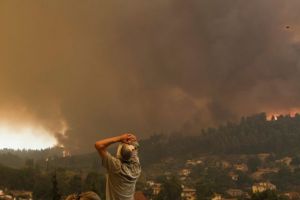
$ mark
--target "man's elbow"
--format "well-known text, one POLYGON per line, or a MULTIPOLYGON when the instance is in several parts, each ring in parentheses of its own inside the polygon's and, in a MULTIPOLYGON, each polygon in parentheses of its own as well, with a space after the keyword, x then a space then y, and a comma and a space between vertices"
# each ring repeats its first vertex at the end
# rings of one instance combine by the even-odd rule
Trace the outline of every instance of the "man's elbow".
POLYGON ((94 145, 97 150, 101 150, 105 149, 105 146, 103 144, 99 143, 96 142, 95 145, 94 145))

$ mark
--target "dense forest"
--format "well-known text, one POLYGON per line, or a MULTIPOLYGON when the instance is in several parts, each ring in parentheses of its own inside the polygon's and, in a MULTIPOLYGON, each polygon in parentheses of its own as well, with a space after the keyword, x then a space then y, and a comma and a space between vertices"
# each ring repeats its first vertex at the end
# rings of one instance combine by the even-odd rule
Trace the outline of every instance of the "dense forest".
POLYGON ((103 199, 104 197, 105 178, 103 174, 98 172, 92 171, 88 172, 76 171, 72 171, 65 169, 61 168, 53 169, 47 171, 43 171, 38 168, 31 163, 27 163, 26 167, 19 169, 15 169, 7 167, 0 165, 0 189, 4 190, 8 189, 9 191, 14 190, 28 190, 33 192, 33 198, 38 200, 42 200, 59 199, 73 193, 79 193, 82 191, 93 191, 100 195, 103 199))
POLYGON ((203 129, 198 135, 188 136, 183 133, 174 133, 169 135, 159 134, 153 135, 145 140, 141 141, 141 158, 147 163, 152 163, 165 157, 189 157, 191 158, 200 154, 243 154, 270 153, 274 153, 278 155, 282 155, 289 154, 294 155, 300 153, 300 147, 299 143, 300 139, 300 115, 296 114, 294 117, 288 116, 290 115, 274 117, 268 121, 265 113, 262 113, 247 117, 244 117, 237 123, 228 122, 227 124, 221 125, 217 128, 213 128, 203 129))

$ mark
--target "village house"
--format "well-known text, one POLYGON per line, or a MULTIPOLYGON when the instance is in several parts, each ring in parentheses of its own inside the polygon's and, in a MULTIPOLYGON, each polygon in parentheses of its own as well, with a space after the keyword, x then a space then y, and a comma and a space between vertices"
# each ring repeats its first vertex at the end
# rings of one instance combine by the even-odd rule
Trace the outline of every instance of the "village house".
POLYGON ((264 177, 262 176, 269 173, 278 173, 279 169, 280 168, 259 168, 256 172, 252 173, 251 176, 254 180, 260 180, 264 177))
POLYGON ((292 161, 292 158, 290 157, 285 157, 279 160, 274 161, 277 163, 287 164, 285 165, 289 166, 290 166, 290 165, 292 161))
POLYGON ((0 190, 0 200, 32 200, 32 192, 28 191, 24 191, 16 190, 4 192, 3 190, 0 190))
POLYGON ((196 200, 196 189, 190 188, 183 188, 182 191, 181 195, 182 199, 183 200, 196 200))
POLYGON ((273 184, 269 182, 259 182, 261 183, 257 183, 252 186, 252 192, 254 193, 263 192, 267 190, 276 190, 276 186, 273 184))
POLYGON ((1 195, 0 198, 0 200, 16 200, 10 195, 1 195))
POLYGON ((159 183, 153 183, 155 184, 151 187, 152 189, 153 196, 154 195, 158 195, 160 193, 161 189, 161 184, 159 183))
POLYGON ((237 200, 237 198, 224 198, 220 195, 218 195, 220 194, 216 195, 210 200, 237 200))
POLYGON ((0 200, 14 200, 13 196, 11 195, 6 194, 3 190, 0 190, 0 200))
POLYGON ((178 174, 179 174, 180 178, 178 178, 182 181, 185 181, 188 177, 190 175, 191 171, 192 170, 188 169, 184 168, 186 169, 181 169, 178 174))
POLYGON ((227 169, 231 167, 232 167, 231 163, 227 161, 223 160, 222 161, 218 161, 215 163, 216 167, 219 167, 223 169, 227 169))
POLYGON ((185 164, 186 166, 190 167, 202 164, 204 162, 200 160, 187 160, 185 164))
POLYGON ((32 200, 32 192, 30 191, 25 191, 13 190, 15 191, 10 191, 10 193, 15 199, 22 200, 32 200))
POLYGON ((261 154, 257 154, 258 158, 263 162, 265 162, 267 158, 269 158, 271 154, 269 153, 259 153, 261 154))
POLYGON ((283 194, 287 197, 289 198, 287 199, 294 200, 299 200, 300 198, 300 194, 297 192, 288 192, 283 194))
POLYGON ((221 195, 217 194, 215 194, 213 198, 210 200, 222 200, 222 199, 221 195))
POLYGON ((278 173, 279 169, 280 168, 259 168, 258 171, 266 174, 267 173, 278 173))
POLYGON ((231 167, 231 164, 227 161, 221 161, 221 166, 223 169, 227 169, 231 167))
POLYGON ((182 176, 186 177, 190 175, 191 171, 192 170, 188 169, 184 168, 186 169, 182 169, 179 171, 179 175, 182 176))
POLYGON ((229 174, 228 172, 229 178, 230 176, 233 181, 237 181, 239 177, 239 175, 233 172, 229 172, 229 174))
POLYGON ((146 181, 147 186, 151 187, 156 183, 152 180, 147 180, 149 181, 146 181))
POLYGON ((246 164, 242 163, 243 164, 234 164, 234 168, 238 171, 247 172, 248 170, 248 166, 246 164))
POLYGON ((243 195, 244 193, 242 190, 238 189, 230 189, 225 192, 232 197, 239 197, 243 195))
POLYGON ((222 198, 222 196, 218 194, 214 194, 216 195, 210 200, 237 200, 237 198, 222 198))

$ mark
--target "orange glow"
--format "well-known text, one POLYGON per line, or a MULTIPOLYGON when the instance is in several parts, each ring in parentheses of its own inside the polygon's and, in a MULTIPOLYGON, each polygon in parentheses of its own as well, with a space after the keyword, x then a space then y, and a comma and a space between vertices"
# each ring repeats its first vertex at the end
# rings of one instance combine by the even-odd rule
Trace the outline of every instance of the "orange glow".
POLYGON ((300 113, 300 108, 295 108, 287 110, 282 110, 274 112, 268 112, 267 115, 267 120, 270 120, 268 121, 272 120, 272 118, 273 116, 276 121, 280 115, 288 115, 292 117, 296 117, 294 116, 298 113, 300 113))

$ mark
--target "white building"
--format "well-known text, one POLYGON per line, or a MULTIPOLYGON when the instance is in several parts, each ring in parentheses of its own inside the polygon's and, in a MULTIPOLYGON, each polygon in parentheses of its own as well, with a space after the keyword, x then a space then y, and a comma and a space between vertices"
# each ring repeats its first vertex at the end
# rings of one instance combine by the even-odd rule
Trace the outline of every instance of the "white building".
POLYGON ((229 172, 229 174, 228 174, 231 178, 233 181, 237 181, 239 179, 239 175, 233 172, 229 172))
POLYGON ((159 183, 155 183, 152 187, 153 195, 158 195, 160 193, 161 189, 161 184, 159 183))
POLYGON ((182 176, 186 177, 190 175, 191 171, 190 169, 181 169, 179 173, 180 176, 182 176))
POLYGON ((232 197, 238 197, 243 195, 244 193, 242 190, 238 189, 230 189, 225 192, 232 197))
POLYGON ((279 160, 274 161, 277 163, 287 164, 285 165, 289 166, 290 166, 290 165, 292 161, 292 158, 290 157, 285 157, 279 160))
POLYGON ((20 200, 32 200, 32 192, 30 191, 22 191, 16 190, 14 191, 10 191, 10 192, 14 198, 14 200, 16 199, 17 200, 17 199, 20 200))
POLYGON ((196 200, 196 189, 190 188, 183 188, 181 195, 182 199, 183 200, 196 200))
POLYGON ((150 187, 151 187, 156 183, 154 181, 150 180, 145 182, 147 183, 146 184, 150 187))
POLYGON ((252 192, 254 193, 263 192, 267 190, 276 190, 276 186, 273 184, 269 182, 259 182, 261 183, 257 183, 252 186, 252 192))
POLYGON ((222 200, 222 199, 221 195, 216 194, 211 200, 222 200))
POLYGON ((187 160, 185 164, 187 166, 194 166, 199 165, 203 163, 203 161, 199 160, 187 160))
POLYGON ((242 163, 243 164, 236 164, 235 163, 234 168, 239 171, 246 172, 248 171, 248 166, 246 164, 242 163))

